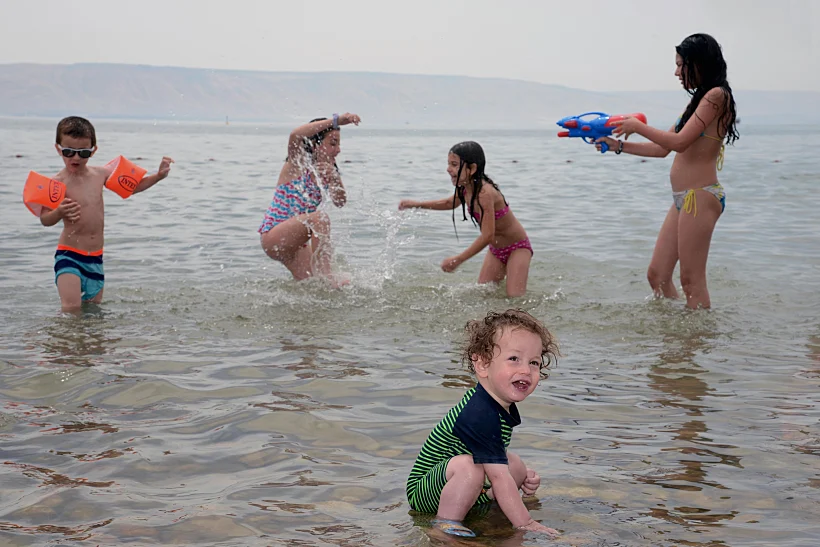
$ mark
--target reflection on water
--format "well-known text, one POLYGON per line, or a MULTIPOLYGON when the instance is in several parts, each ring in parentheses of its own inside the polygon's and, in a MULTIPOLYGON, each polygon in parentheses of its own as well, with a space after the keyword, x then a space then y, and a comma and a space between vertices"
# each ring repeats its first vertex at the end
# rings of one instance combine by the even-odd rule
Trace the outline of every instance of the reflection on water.
POLYGON ((92 530, 106 526, 111 523, 113 519, 109 519, 104 521, 76 527, 57 526, 53 525, 25 526, 15 524, 0 522, 0 531, 5 531, 17 534, 22 534, 34 536, 64 536, 66 540, 77 542, 85 541, 94 537, 92 530))
POLYGON ((101 362, 102 358, 122 339, 115 334, 117 323, 109 320, 103 310, 98 308, 91 313, 87 309, 80 318, 69 314, 62 314, 54 319, 43 328, 35 332, 30 332, 24 337, 29 351, 41 355, 41 364, 61 366, 66 365, 84 367, 88 367, 101 362))
POLYGON ((653 462, 657 466, 637 477, 639 481, 677 491, 664 496, 664 502, 650 509, 647 515, 697 530, 699 527, 721 525, 724 521, 733 519, 737 511, 721 511, 727 488, 719 480, 709 477, 710 469, 721 464, 742 469, 740 457, 729 453, 737 447, 716 440, 717 432, 710 432, 709 417, 718 410, 710 406, 711 400, 721 395, 707 383, 708 371, 696 362, 714 350, 719 332, 709 330, 664 335, 663 348, 647 376, 651 388, 658 391, 660 396, 655 399, 660 411, 666 415, 668 409, 681 409, 684 414, 669 412, 670 422, 661 430, 668 435, 667 444, 653 462))
POLYGON ((820 334, 809 337, 809 341, 807 345, 809 352, 808 357, 814 361, 820 362, 820 334))
POLYGON ((52 470, 23 464, 17 464, 10 462, 4 462, 4 464, 18 469, 25 476, 36 480, 41 481, 42 486, 66 486, 70 487, 85 486, 96 488, 104 488, 112 485, 114 481, 102 482, 89 481, 87 478, 79 478, 75 479, 57 473, 52 470))
MULTIPOLYGON (((6 358, 1 392, 8 422, 0 433, 3 453, 0 531, 27 544, 57 537, 103 545, 123 542, 215 544, 214 538, 243 545, 460 545, 464 541, 438 535, 428 524, 430 516, 408 514, 403 492, 406 475, 426 432, 474 380, 454 359, 457 330, 434 344, 406 344, 404 351, 375 347, 363 355, 357 346, 327 337, 316 326, 315 336, 280 336, 256 330, 259 339, 222 339, 223 349, 212 345, 166 358, 167 345, 154 343, 153 333, 112 335, 111 318, 92 317, 65 323, 61 317, 28 334, 25 354, 37 359, 6 358)), ((624 343, 618 327, 602 335, 608 348, 606 366, 580 367, 566 364, 601 357, 566 336, 562 341, 567 356, 523 407, 526 420, 513 439, 514 448, 545 477, 537 498, 526 501, 535 518, 564 532, 554 541, 512 530, 497 505, 469 515, 467 524, 481 534, 475 545, 565 545, 570 546, 725 545, 720 530, 731 525, 743 544, 754 544, 756 527, 787 510, 798 523, 798 539, 811 534, 814 511, 805 504, 820 488, 817 462, 808 461, 810 472, 782 478, 781 459, 818 457, 817 428, 809 419, 816 406, 756 392, 759 373, 720 356, 729 329, 718 325, 713 314, 686 314, 649 302, 627 320, 643 333, 624 343), (791 501, 754 489, 757 476, 789 486, 791 501), (756 430, 786 443, 768 445, 773 457, 759 451, 756 430), (737 396, 737 378, 745 379, 746 402, 737 396)), ((786 532, 770 532, 764 541, 787 539, 786 532)))

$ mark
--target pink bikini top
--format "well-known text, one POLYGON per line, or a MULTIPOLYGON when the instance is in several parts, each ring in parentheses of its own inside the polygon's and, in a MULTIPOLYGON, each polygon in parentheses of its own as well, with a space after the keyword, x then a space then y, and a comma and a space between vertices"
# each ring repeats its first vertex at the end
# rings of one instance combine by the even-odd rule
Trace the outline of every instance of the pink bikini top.
MULTIPOLYGON (((507 214, 511 206, 508 205, 503 208, 494 212, 495 220, 498 220, 507 214)), ((480 221, 480 213, 477 211, 471 211, 472 216, 477 220, 480 221)))

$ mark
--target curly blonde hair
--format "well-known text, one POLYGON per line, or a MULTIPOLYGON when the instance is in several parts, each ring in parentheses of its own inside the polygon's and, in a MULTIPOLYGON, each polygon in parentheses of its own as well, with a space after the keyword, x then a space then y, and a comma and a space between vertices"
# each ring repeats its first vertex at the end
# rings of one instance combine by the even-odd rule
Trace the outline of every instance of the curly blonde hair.
POLYGON ((521 309, 509 309, 503 312, 489 312, 483 320, 474 320, 467 322, 465 327, 466 335, 466 340, 463 346, 462 362, 470 372, 475 373, 473 356, 481 357, 486 361, 491 361, 498 346, 497 341, 503 329, 523 329, 539 336, 542 344, 540 374, 542 379, 546 379, 549 375, 546 371, 552 364, 557 365, 559 353, 557 341, 544 325, 537 319, 527 312, 521 309))

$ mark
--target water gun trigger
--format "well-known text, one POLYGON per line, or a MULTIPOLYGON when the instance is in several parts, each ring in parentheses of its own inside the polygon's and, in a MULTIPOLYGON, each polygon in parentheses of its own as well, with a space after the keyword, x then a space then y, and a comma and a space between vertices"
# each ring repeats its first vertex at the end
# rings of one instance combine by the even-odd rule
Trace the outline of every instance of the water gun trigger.
POLYGON ((584 142, 591 145, 600 144, 601 148, 601 152, 602 154, 607 152, 609 148, 606 142, 605 141, 599 142, 601 143, 596 143, 595 140, 590 137, 589 137, 583 136, 585 137, 581 137, 584 142))

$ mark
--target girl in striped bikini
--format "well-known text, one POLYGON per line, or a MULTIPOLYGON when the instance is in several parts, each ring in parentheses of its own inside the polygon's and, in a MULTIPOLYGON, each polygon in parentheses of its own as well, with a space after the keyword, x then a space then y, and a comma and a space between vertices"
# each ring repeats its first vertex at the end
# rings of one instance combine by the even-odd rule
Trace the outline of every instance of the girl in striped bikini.
POLYGON ((478 283, 501 282, 506 277, 506 294, 512 297, 525 295, 529 268, 533 251, 526 232, 511 210, 499 188, 484 172, 486 162, 483 150, 477 142, 468 141, 453 145, 448 155, 448 172, 455 188, 453 196, 431 201, 401 200, 398 209, 419 208, 437 210, 453 210, 453 222, 455 228, 455 208, 461 204, 463 220, 467 220, 466 208, 468 208, 474 224, 478 224, 481 234, 468 248, 458 255, 446 258, 440 266, 446 272, 452 272, 461 264, 489 246, 478 279, 478 283))
POLYGON ((335 206, 340 207, 346 203, 346 193, 335 160, 340 151, 340 126, 352 123, 358 126, 360 119, 358 115, 346 113, 341 115, 333 114, 332 119, 318 118, 293 130, 290 135, 288 145, 288 155, 280 173, 275 193, 258 230, 263 249, 269 257, 284 264, 297 281, 317 275, 326 278, 335 288, 344 283, 331 272, 332 247, 330 237, 330 222, 327 213, 317 210, 323 198, 320 183, 335 206))

